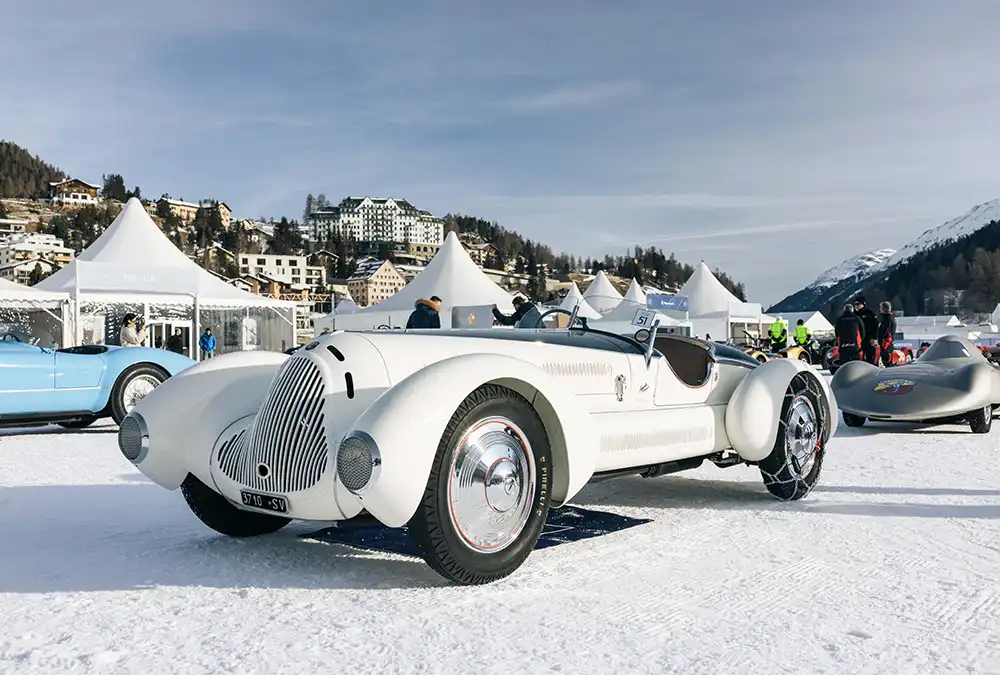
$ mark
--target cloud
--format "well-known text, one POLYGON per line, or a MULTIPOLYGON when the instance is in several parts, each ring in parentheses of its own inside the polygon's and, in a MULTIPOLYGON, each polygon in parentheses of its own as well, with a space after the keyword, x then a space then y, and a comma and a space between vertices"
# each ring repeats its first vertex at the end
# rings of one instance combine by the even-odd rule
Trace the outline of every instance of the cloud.
POLYGON ((559 87, 543 93, 525 96, 513 99, 506 104, 507 109, 516 113, 554 112, 589 107, 608 102, 624 102, 621 100, 641 91, 640 82, 625 80, 612 82, 601 82, 570 86, 559 87))

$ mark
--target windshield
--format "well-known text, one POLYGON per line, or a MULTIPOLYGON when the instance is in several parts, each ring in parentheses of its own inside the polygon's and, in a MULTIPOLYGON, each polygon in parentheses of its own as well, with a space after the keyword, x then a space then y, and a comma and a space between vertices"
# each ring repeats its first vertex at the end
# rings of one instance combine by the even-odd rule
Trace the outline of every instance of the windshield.
POLYGON ((980 350, 968 342, 956 336, 944 336, 935 341, 920 357, 920 361, 932 361, 940 359, 955 358, 975 358, 976 356, 983 358, 980 350))

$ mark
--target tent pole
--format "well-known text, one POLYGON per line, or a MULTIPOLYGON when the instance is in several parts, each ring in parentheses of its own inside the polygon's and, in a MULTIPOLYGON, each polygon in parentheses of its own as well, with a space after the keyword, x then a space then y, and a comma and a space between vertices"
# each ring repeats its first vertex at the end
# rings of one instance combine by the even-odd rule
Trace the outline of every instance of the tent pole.
POLYGON ((201 360, 200 350, 198 346, 201 332, 200 327, 200 304, 198 294, 193 294, 193 328, 189 340, 189 346, 192 357, 197 361, 201 360))
POLYGON ((73 344, 68 346, 75 346, 81 344, 82 340, 82 336, 80 310, 79 283, 79 261, 73 261, 74 271, 73 311, 73 344))

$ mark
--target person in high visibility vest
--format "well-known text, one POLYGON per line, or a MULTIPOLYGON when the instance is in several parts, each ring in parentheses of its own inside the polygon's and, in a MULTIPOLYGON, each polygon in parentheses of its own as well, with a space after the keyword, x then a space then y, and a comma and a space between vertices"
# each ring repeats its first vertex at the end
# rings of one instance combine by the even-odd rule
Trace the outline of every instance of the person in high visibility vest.
POLYGON ((778 316, 771 325, 769 330, 771 342, 771 347, 772 351, 776 352, 787 347, 787 329, 781 316, 778 316))
POLYGON ((796 345, 802 346, 804 347, 808 345, 811 340, 811 333, 808 328, 804 324, 804 319, 798 319, 796 327, 793 333, 793 339, 796 345))

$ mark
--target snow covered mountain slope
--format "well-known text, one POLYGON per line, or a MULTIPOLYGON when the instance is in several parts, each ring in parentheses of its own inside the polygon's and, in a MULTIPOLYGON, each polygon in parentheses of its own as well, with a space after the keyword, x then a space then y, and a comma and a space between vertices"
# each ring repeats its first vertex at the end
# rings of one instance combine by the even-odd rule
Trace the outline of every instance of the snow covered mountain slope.
POLYGON ((882 249, 854 257, 820 275, 812 284, 788 296, 771 307, 767 311, 802 311, 827 308, 830 304, 843 302, 873 280, 874 275, 885 276, 917 255, 938 247, 946 245, 974 234, 992 222, 1000 220, 1000 198, 975 206, 966 213, 939 226, 926 230, 918 237, 898 250, 882 249))
POLYGON ((873 269, 881 266, 896 253, 895 249, 885 248, 855 256, 827 270, 806 288, 826 288, 831 287, 846 279, 868 273, 873 269))
POLYGON ((939 226, 927 230, 916 239, 900 249, 877 269, 887 269, 910 258, 919 253, 939 245, 970 235, 991 222, 1000 220, 1000 198, 976 206, 964 214, 939 226))

